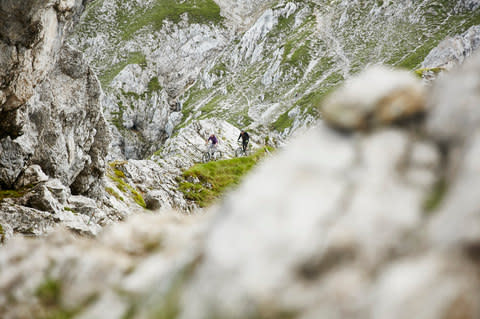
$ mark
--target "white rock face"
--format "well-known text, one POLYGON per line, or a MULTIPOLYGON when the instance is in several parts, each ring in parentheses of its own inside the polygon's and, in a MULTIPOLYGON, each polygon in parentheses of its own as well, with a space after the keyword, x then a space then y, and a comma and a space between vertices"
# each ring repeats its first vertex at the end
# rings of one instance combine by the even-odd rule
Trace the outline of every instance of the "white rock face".
MULTIPOLYGON (((2 68, 0 75, 2 85, 0 96, 0 111, 2 115, 2 127, 8 122, 6 113, 15 110, 26 102, 33 94, 35 85, 44 78, 53 66, 52 57, 62 44, 64 35, 69 28, 72 15, 81 12, 82 0, 64 2, 59 0, 51 1, 44 0, 26 1, 15 1, 7 0, 0 3, 0 9, 4 14, 3 22, 0 28, 2 39, 0 46, 0 64, 2 68)), ((14 113, 10 113, 8 119, 13 119, 14 113)))
POLYGON ((208 61, 213 60, 228 42, 233 31, 225 29, 221 24, 217 25, 198 23, 189 20, 186 14, 178 23, 165 20, 161 28, 153 28, 149 24, 134 34, 131 39, 117 39, 108 33, 118 28, 110 13, 129 11, 128 5, 131 12, 138 9, 153 10, 151 1, 139 1, 135 3, 124 3, 108 1, 101 1, 98 9, 99 15, 92 24, 86 22, 86 28, 94 28, 90 31, 98 36, 94 38, 75 35, 69 42, 75 46, 83 49, 88 62, 94 65, 97 72, 106 72, 111 65, 98 61, 128 61, 128 54, 140 58, 140 62, 125 62, 126 66, 119 71, 105 86, 104 108, 106 119, 115 124, 111 127, 114 131, 113 152, 117 159, 125 158, 144 159, 160 148, 183 117, 179 100, 187 88, 195 82, 203 65, 208 61), (98 27, 93 24, 101 22, 98 27))
POLYGON ((435 48, 431 51, 422 63, 422 68, 439 68, 449 70, 455 65, 463 63, 465 59, 473 54, 480 46, 480 26, 473 26, 463 34, 448 38, 444 40, 435 48))
POLYGON ((268 0, 253 1, 251 0, 239 2, 235 2, 223 0, 217 0, 216 3, 220 6, 222 15, 226 17, 234 23, 234 25, 240 29, 243 29, 247 27, 255 21, 259 12, 261 12, 261 8, 265 8, 274 1, 268 0))
POLYGON ((6 100, 0 101, 0 182, 2 202, 0 212, 1 240, 10 238, 13 232, 29 235, 42 235, 50 231, 54 223, 59 223, 79 233, 93 235, 97 234, 101 226, 125 216, 128 210, 111 208, 117 204, 104 199, 106 194, 102 181, 110 136, 100 103, 101 88, 96 76, 84 61, 82 53, 62 43, 73 18, 77 19, 83 9, 83 1, 39 1, 3 1, 0 5, 0 10, 5 16, 5 23, 0 23, 0 65, 7 66, 0 71, 1 94, 6 100))

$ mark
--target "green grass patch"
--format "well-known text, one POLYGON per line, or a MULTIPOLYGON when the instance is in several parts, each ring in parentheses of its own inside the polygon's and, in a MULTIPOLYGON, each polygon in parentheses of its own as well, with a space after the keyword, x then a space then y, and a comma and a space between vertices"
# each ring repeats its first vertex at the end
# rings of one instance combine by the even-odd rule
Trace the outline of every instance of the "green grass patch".
POLYGON ((216 64, 210 71, 211 74, 215 74, 217 76, 222 76, 222 75, 227 73, 227 68, 225 64, 226 63, 220 62, 216 64))
MULTIPOLYGON (((343 80, 343 76, 337 73, 333 73, 333 74, 326 78, 323 86, 314 91, 307 94, 301 97, 293 106, 299 106, 303 113, 309 114, 317 119, 319 117, 319 113, 322 103, 326 96, 327 96, 336 89, 343 80)), ((277 126, 281 126, 282 123, 278 123, 277 126)), ((282 119, 279 118, 277 121, 282 119)))
POLYGON ((124 178, 125 176, 124 172, 118 169, 114 169, 114 173, 117 177, 124 178))
POLYGON ((85 307, 93 302, 98 297, 97 295, 93 295, 86 299, 81 306, 77 307, 74 309, 69 309, 62 304, 62 283, 58 280, 48 277, 35 289, 35 295, 38 299, 42 307, 35 315, 34 318, 47 319, 69 319, 73 318, 85 307))
POLYGON ((26 193, 20 190, 0 190, 0 201, 1 201, 6 198, 19 198, 23 196, 26 193))
POLYGON ((74 214, 78 214, 75 210, 69 207, 65 206, 64 209, 64 211, 66 211, 70 212, 74 214))
POLYGON ((431 213, 437 209, 440 205, 447 191, 447 184, 444 178, 436 182, 431 190, 427 195, 423 203, 423 210, 426 214, 431 213))
POLYGON ((4 243, 5 241, 5 231, 2 225, 0 223, 0 243, 4 243))
POLYGON ((117 12, 117 19, 123 40, 130 39, 134 33, 146 26, 151 26, 156 30, 161 29, 165 20, 169 20, 175 23, 179 22, 183 14, 187 15, 190 23, 196 23, 205 24, 212 23, 217 24, 222 22, 223 18, 220 14, 220 7, 212 0, 187 0, 182 2, 174 0, 156 0, 151 8, 140 10, 132 14, 124 11, 117 12))
POLYGON ((134 189, 129 190, 131 191, 133 196, 133 200, 140 206, 146 209, 146 204, 143 197, 139 192, 134 189))
POLYGON ((28 185, 28 186, 21 188, 17 190, 1 190, 0 188, 0 202, 7 198, 19 198, 24 196, 28 191, 32 189, 33 185, 28 185))
POLYGON ((149 81, 148 86, 148 92, 151 92, 160 91, 162 88, 158 80, 158 77, 154 77, 149 81))
POLYGON ((265 150, 261 149, 252 155, 244 157, 205 163, 203 164, 197 164, 182 173, 178 179, 179 183, 179 189, 184 195, 186 199, 193 201, 201 207, 206 207, 222 196, 226 190, 239 184, 241 180, 255 165, 265 154, 265 150))
POLYGON ((289 113, 291 109, 290 109, 279 116, 276 121, 272 123, 271 128, 279 132, 282 132, 287 128, 291 127, 294 121, 294 117, 291 117, 287 114, 289 113))
POLYGON ((213 112, 218 105, 220 100, 222 99, 222 96, 220 95, 216 95, 207 103, 202 107, 201 106, 200 110, 202 113, 202 115, 211 113, 212 112, 213 112))
POLYGON ((296 48, 292 47, 294 42, 290 41, 284 46, 286 47, 284 53, 284 59, 283 63, 290 64, 296 67, 307 66, 311 58, 310 50, 309 46, 311 41, 307 40, 307 41, 303 42, 304 44, 296 48), (290 54, 294 49, 294 52, 290 54))
POLYGON ((435 67, 431 68, 424 68, 418 69, 414 71, 417 76, 422 77, 424 73, 428 72, 439 73, 445 70, 445 68, 441 67, 435 67))
POLYGON ((61 283, 57 280, 51 278, 47 278, 44 282, 39 285, 36 290, 36 295, 40 300, 42 304, 47 305, 60 305, 61 289, 61 283))

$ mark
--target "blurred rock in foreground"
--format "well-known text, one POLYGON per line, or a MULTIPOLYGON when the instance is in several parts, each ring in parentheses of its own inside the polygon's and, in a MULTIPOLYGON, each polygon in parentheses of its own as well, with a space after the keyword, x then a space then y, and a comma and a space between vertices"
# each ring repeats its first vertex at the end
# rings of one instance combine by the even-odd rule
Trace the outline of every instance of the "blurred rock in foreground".
MULTIPOLYGON (((422 83, 404 87, 402 105, 408 105, 413 98, 421 114, 393 112, 392 119, 364 130, 362 126, 350 126, 347 132, 330 129, 344 112, 333 112, 324 123, 297 137, 271 157, 266 159, 246 181, 208 215, 184 218, 167 214, 156 216, 135 216, 128 221, 105 229, 97 239, 78 238, 60 229, 47 237, 34 239, 14 238, 3 247, 0 256, 0 308, 3 318, 30 318, 33 312, 40 317, 64 316, 70 318, 169 318, 196 319, 219 318, 392 318, 451 319, 480 317, 480 278, 477 271, 480 258, 480 199, 475 192, 480 186, 479 164, 480 138, 476 104, 480 103, 477 81, 480 65, 480 55, 475 55, 460 68, 447 73, 428 91, 422 105, 416 97, 422 83)), ((382 100, 382 108, 397 110, 397 100, 386 94, 374 99, 360 91, 351 92, 347 86, 339 91, 336 107, 342 108, 343 95, 351 96, 371 110, 382 100)), ((364 86, 398 80, 393 71, 378 69, 371 77, 360 78, 364 86)))

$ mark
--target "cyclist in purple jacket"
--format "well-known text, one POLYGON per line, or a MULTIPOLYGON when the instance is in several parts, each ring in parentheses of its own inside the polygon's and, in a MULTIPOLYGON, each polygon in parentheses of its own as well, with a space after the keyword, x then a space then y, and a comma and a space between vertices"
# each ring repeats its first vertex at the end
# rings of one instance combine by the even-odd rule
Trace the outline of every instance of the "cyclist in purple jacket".
POLYGON ((214 134, 211 134, 207 140, 206 143, 207 145, 211 140, 211 143, 208 148, 209 152, 212 154, 214 153, 216 149, 218 144, 218 140, 214 134))

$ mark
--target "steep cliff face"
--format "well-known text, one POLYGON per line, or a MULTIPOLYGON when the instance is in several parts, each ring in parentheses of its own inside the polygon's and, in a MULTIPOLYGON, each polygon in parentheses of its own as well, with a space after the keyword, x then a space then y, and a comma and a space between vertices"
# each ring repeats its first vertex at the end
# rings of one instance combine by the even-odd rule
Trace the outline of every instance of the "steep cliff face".
MULTIPOLYGON (((80 14, 82 1, 6 1, 1 4, 2 14, 8 19, 2 20, 1 41, 2 49, 1 63, 7 67, 2 68, 1 112, 2 126, 0 184, 4 187, 12 187, 22 171, 30 164, 39 164, 50 176, 59 178, 69 187, 91 159, 88 154, 92 149, 97 131, 104 124, 99 103, 100 88, 95 76, 84 64, 81 53, 69 48, 62 48, 64 38, 74 14, 80 14), (79 115, 77 110, 84 110, 79 115)), ((92 166, 102 166, 94 160, 92 166)), ((82 192, 86 191, 85 187, 78 187, 82 192)), ((96 138, 102 138, 100 133, 96 138)))
POLYGON ((115 157, 142 158, 156 151, 167 139, 178 135, 183 127, 199 120, 210 118, 224 119, 237 128, 246 128, 262 139, 267 136, 282 140, 298 129, 315 122, 320 115, 316 106, 330 90, 369 64, 382 63, 413 69, 418 68, 428 52, 446 37, 460 34, 479 22, 478 1, 365 1, 361 4, 349 1, 244 1, 240 4, 229 1, 185 1, 181 3, 160 1, 99 1, 92 3, 70 43, 84 52, 88 61, 99 74, 106 93, 105 112, 108 121, 113 124, 115 157))
POLYGON ((83 10, 83 1, 2 1, 0 8, 3 17, 0 26, 0 84, 0 197, 1 201, 0 220, 4 234, 11 235, 12 231, 38 235, 44 233, 56 223, 61 222, 80 232, 97 233, 100 224, 105 224, 120 211, 98 208, 103 204, 83 195, 103 200, 105 192, 102 180, 105 170, 105 160, 110 139, 109 130, 103 115, 100 103, 101 88, 96 76, 86 63, 81 52, 63 44, 64 38, 69 31, 73 20, 78 19, 83 10))

